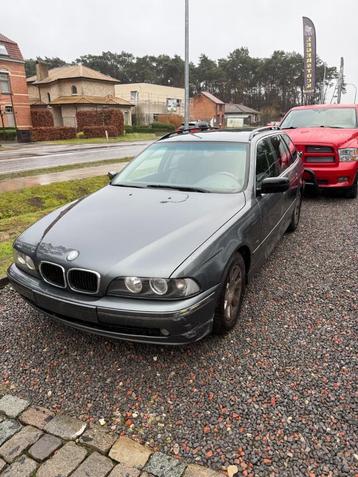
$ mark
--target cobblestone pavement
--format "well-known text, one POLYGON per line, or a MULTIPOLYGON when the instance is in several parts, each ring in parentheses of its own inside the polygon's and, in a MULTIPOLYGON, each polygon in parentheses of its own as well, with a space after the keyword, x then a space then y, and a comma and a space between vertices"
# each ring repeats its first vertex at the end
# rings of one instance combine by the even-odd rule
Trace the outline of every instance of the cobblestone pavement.
POLYGON ((104 427, 98 426, 87 427, 87 423, 67 415, 56 415, 48 409, 36 406, 31 406, 29 402, 10 394, 0 397, 0 477, 7 477, 84 477, 219 477, 225 474, 195 465, 187 465, 179 460, 159 452, 154 452, 148 447, 142 445, 127 437, 118 435, 104 427))
MULTIPOLYGON (((358 201, 335 197, 320 197, 304 201, 301 224, 297 232, 284 237, 262 269, 248 287, 240 322, 233 332, 222 338, 211 337, 190 346, 174 349, 112 341, 78 332, 55 324, 29 307, 8 287, 0 292, 0 392, 21 396, 56 413, 66 413, 88 424, 107 423, 111 431, 122 434, 165 454, 219 470, 235 464, 239 469, 239 475, 262 477, 311 477, 354 476, 358 474, 357 415, 354 398, 357 394, 358 240, 358 201)), ((19 424, 11 421, 5 425, 5 433, 12 433, 19 424)), ((62 451, 72 456, 72 444, 62 451)), ((33 439, 35 435, 27 430, 26 437, 33 439)), ((58 441, 51 439, 49 445, 56 447, 58 441)), ((35 459, 28 454, 24 462, 35 459)))

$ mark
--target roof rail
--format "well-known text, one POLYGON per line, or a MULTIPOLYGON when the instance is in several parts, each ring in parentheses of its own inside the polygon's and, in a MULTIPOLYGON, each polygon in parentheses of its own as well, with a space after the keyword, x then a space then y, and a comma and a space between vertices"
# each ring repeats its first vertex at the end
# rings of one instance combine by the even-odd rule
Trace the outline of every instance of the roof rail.
POLYGON ((197 126, 190 126, 187 129, 183 128, 178 129, 175 131, 170 132, 159 138, 159 141, 173 137, 177 135, 187 134, 194 133, 198 133, 218 131, 217 127, 206 126, 198 125, 200 126, 195 125, 197 126))
POLYGON ((255 129, 252 131, 249 137, 249 141, 251 141, 256 135, 262 133, 260 132, 271 131, 280 130, 280 127, 276 126, 265 126, 267 127, 263 127, 255 129))

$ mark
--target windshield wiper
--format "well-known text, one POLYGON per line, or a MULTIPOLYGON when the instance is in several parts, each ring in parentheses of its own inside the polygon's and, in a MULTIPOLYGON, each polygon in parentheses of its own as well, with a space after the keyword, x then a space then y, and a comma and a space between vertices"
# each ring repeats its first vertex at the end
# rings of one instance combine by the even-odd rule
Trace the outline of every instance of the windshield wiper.
POLYGON ((147 188, 147 186, 145 185, 140 185, 124 183, 112 183, 109 185, 119 187, 140 188, 147 188))
POLYGON ((344 129, 343 127, 339 126, 328 126, 322 125, 318 127, 323 128, 331 128, 344 129))
POLYGON ((166 189, 184 191, 192 192, 209 193, 210 191, 206 189, 196 187, 186 186, 164 185, 166 184, 149 184, 145 187, 149 188, 166 189))

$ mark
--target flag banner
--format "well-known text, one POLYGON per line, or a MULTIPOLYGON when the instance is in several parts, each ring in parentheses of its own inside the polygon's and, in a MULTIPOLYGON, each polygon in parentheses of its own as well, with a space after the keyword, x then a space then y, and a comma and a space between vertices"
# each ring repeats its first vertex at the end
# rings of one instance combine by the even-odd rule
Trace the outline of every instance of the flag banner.
POLYGON ((315 91, 316 79, 316 34, 315 27, 312 21, 308 17, 303 17, 303 28, 304 50, 304 93, 307 95, 313 95, 315 91))

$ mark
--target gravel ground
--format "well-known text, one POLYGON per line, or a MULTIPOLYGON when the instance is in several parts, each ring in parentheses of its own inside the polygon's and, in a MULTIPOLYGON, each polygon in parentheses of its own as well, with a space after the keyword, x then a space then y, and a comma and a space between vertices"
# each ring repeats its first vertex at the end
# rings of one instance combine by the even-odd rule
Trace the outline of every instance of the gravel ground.
POLYGON ((240 323, 234 331, 224 338, 210 338, 192 346, 172 349, 110 341, 71 330, 55 324, 33 311, 9 287, 0 293, 0 369, 3 393, 7 389, 40 404, 90 420, 104 418, 110 426, 165 452, 178 454, 187 459, 218 468, 232 464, 237 464, 245 476, 351 476, 358 472, 357 417, 357 382, 358 252, 358 201, 339 198, 320 197, 304 201, 300 229, 294 234, 285 236, 264 267, 248 288, 240 323))

